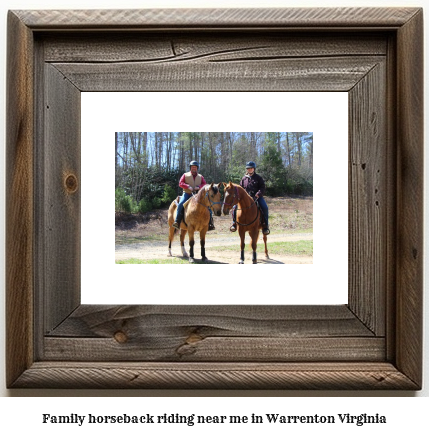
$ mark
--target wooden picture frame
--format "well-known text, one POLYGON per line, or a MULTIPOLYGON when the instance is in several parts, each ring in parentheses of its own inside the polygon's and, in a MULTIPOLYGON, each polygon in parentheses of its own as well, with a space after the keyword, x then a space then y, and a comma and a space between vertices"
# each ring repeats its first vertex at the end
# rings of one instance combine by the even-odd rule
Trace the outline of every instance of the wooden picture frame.
MULTIPOLYGON (((423 11, 418 8, 299 8, 295 9, 206 9, 196 10, 10 11, 8 17, 7 91, 7 188, 6 246, 7 386, 13 388, 320 389, 380 389, 419 390, 422 385, 423 157, 423 11), (349 93, 349 304, 332 306, 90 306, 80 304, 80 93, 86 91, 344 91, 349 93)), ((321 292, 329 289, 329 281, 321 284, 321 292)))

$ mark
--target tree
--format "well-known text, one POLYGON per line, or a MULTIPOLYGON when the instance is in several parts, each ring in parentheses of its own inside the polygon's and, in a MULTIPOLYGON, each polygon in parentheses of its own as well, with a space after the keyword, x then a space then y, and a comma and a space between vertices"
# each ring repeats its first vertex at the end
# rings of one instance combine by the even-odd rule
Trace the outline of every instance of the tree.
POLYGON ((258 171, 263 172, 267 182, 270 195, 278 195, 288 193, 301 193, 312 194, 313 142, 313 132, 115 132, 115 166, 116 170, 115 187, 123 190, 125 196, 129 196, 135 204, 141 204, 142 199, 147 200, 144 204, 160 205, 166 203, 162 199, 168 187, 169 196, 179 193, 178 182, 180 175, 189 169, 189 161, 199 160, 201 171, 207 182, 233 181, 238 183, 244 174, 246 161, 254 160, 258 166, 258 171))

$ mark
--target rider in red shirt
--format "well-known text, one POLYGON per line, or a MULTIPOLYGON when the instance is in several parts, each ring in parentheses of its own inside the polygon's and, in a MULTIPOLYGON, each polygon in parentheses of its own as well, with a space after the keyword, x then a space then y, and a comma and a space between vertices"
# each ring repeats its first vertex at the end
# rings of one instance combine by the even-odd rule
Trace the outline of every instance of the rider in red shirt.
MULTIPOLYGON (((177 207, 177 211, 176 218, 172 226, 177 229, 180 229, 180 224, 183 218, 183 205, 193 194, 198 192, 200 188, 206 185, 206 181, 202 175, 198 173, 199 167, 199 163, 196 161, 190 161, 190 171, 183 174, 179 182, 179 187, 183 188, 183 194, 181 198, 177 207)), ((213 222, 212 213, 211 209, 209 209, 210 214, 209 231, 215 229, 213 222)))

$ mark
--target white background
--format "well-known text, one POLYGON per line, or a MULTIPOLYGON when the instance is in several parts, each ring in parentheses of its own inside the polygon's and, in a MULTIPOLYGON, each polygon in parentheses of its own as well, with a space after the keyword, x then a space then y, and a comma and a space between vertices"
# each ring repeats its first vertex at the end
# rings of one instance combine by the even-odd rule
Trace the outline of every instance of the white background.
MULTIPOLYGON (((0 380, 0 393, 3 397, 14 396, 19 398, 0 398, 0 430, 8 432, 26 430, 35 434, 93 434, 94 428, 88 428, 79 432, 75 426, 54 427, 49 430, 41 425, 41 413, 112 413, 176 412, 175 407, 191 411, 222 414, 226 410, 229 414, 272 413, 307 413, 328 411, 332 413, 386 413, 389 420, 386 426, 347 427, 347 433, 354 434, 378 435, 396 432, 421 433, 427 426, 426 416, 429 404, 428 399, 429 389, 426 380, 422 392, 369 392, 343 391, 339 392, 249 391, 124 391, 26 390, 14 391, 6 390, 4 381, 4 321, 0 326, 0 372, 3 376, 0 380), (85 398, 85 397, 119 396, 128 397, 116 400, 105 398, 85 398), (188 396, 184 401, 169 397, 188 396), (71 403, 69 397, 82 397, 71 403), (324 397, 320 398, 293 398, 289 397, 324 397), (26 399, 22 397, 44 397, 26 399), (405 397, 426 397, 414 399, 405 397), (238 399, 233 396, 246 397, 238 399)), ((182 0, 148 1, 126 0, 80 0, 59 2, 55 0, 4 0, 0 6, 1 33, 0 56, 2 67, 0 71, 2 109, 6 111, 5 100, 6 14, 7 9, 108 8, 177 7, 291 7, 299 5, 296 1, 288 0, 279 1, 275 0, 224 0, 214 1, 182 0)), ((425 6, 428 1, 366 0, 348 0, 323 2, 302 0, 299 6, 425 6)), ((270 430, 275 434, 307 434, 314 430, 321 434, 336 434, 331 427, 280 427, 270 430)), ((428 378, 428 328, 427 289, 425 289, 425 378, 428 378)), ((132 434, 143 434, 144 428, 137 427, 133 430, 112 426, 99 428, 106 434, 116 434, 125 430, 132 434)), ((1 246, 4 247, 4 202, 1 206, 0 237, 1 246)), ((4 285, 1 289, 0 319, 4 320, 4 285)), ((0 253, 1 266, 0 281, 4 284, 4 249, 0 253)), ((211 427, 205 432, 225 432, 226 428, 211 427)), ((0 119, 0 136, 4 138, 4 115, 0 119)), ((425 36, 425 59, 429 59, 427 35, 425 36)), ((260 433, 262 429, 246 429, 247 434, 260 433)), ((2 155, 0 173, 4 175, 4 160, 2 155)), ((0 179, 1 192, 4 193, 4 180, 0 179)), ((344 427, 338 427, 337 431, 344 435, 344 427)), ((188 434, 191 430, 181 428, 181 432, 188 434)), ((426 110, 424 126, 428 127, 426 110)), ((429 167, 425 158, 425 168, 429 167)), ((180 431, 173 426, 173 431, 180 431)), ((234 434, 237 429, 233 427, 234 434)))
MULTIPOLYGON (((348 183, 348 92, 316 93, 173 93, 82 93, 82 303, 89 304, 346 304, 348 300, 348 183), (192 286, 186 286, 190 267, 181 265, 120 265, 114 263, 114 131, 261 131, 312 131, 314 135, 314 247, 313 264, 289 265, 251 265, 247 250, 247 265, 200 265, 192 270, 192 286), (324 291, 321 284, 329 280, 329 292, 324 291), (327 194, 335 187, 335 201, 327 194), (244 273, 250 279, 244 284, 241 278, 244 273), (97 189, 101 179, 104 189, 97 189)), ((175 237, 172 247, 173 253, 180 254, 179 238, 175 237)), ((200 257, 199 235, 197 233, 195 256, 200 257)), ((168 237, 166 233, 164 257, 167 255, 168 237)))

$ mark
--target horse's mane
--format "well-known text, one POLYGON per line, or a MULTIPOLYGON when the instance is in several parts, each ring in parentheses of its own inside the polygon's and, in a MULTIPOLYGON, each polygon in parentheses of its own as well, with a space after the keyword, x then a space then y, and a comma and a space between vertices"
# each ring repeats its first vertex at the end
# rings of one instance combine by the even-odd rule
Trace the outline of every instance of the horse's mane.
MULTIPOLYGON (((210 187, 210 184, 206 184, 206 185, 199 189, 199 191, 194 198, 198 201, 202 200, 201 199, 201 197, 205 196, 205 194, 208 189, 207 187, 210 187)), ((212 188, 214 192, 214 194, 217 194, 219 190, 219 188, 215 185, 214 184, 212 188)))
POLYGON ((213 184, 212 188, 215 195, 219 192, 219 189, 217 185, 213 184))
POLYGON ((232 183, 233 188, 234 187, 236 187, 241 191, 239 192, 244 193, 253 201, 254 201, 253 199, 243 187, 239 184, 232 183))

